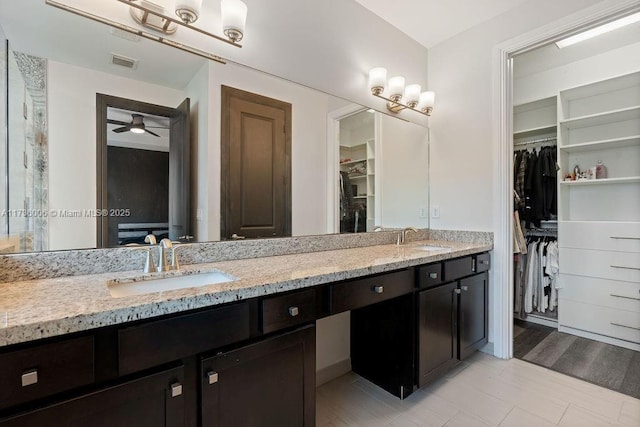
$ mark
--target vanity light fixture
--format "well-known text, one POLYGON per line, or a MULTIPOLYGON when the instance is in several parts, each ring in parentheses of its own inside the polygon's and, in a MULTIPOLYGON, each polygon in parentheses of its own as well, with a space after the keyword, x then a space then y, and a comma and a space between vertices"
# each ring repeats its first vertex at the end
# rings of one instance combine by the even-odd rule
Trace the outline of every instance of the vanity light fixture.
POLYGON ((202 6, 202 0, 175 0, 175 14, 178 19, 170 16, 163 7, 146 0, 116 0, 130 6, 131 15, 138 24, 166 34, 174 34, 179 25, 224 42, 240 47, 239 41, 242 40, 245 29, 247 6, 240 0, 221 0, 221 13, 223 32, 226 38, 208 32, 199 27, 192 25, 199 19, 202 6))
POLYGON ((387 101, 387 109, 395 113, 408 109, 430 116, 433 110, 435 96, 434 92, 430 91, 421 92, 421 86, 417 84, 405 85, 405 78, 401 76, 392 77, 387 82, 387 69, 380 67, 369 70, 369 87, 373 95, 387 101))

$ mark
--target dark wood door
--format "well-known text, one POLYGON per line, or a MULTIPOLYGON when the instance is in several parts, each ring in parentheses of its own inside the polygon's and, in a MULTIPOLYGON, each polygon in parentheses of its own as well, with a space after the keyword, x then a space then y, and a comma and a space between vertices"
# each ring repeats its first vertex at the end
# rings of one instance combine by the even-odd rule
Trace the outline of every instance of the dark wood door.
POLYGON ((460 293, 459 326, 459 359, 462 360, 469 356, 475 351, 485 345, 488 341, 488 273, 483 273, 459 281, 460 293))
POLYGON ((202 426, 250 427, 315 426, 315 326, 311 325, 292 332, 267 339, 240 349, 202 360, 201 391, 202 426))
POLYGON ((221 150, 222 160, 221 171, 222 175, 221 184, 221 239, 231 239, 234 235, 249 238, 291 236, 291 104, 225 86, 222 86, 222 127, 221 150))
POLYGON ((138 426, 161 427, 176 427, 184 425, 184 390, 179 393, 179 387, 184 381, 183 367, 178 367, 89 394, 17 416, 0 420, 0 427, 38 427, 54 425, 60 427, 121 427, 138 426))
POLYGON ((458 296, 456 292, 458 282, 454 282, 420 292, 418 298, 418 386, 421 387, 439 377, 458 363, 457 340, 457 322, 458 296))

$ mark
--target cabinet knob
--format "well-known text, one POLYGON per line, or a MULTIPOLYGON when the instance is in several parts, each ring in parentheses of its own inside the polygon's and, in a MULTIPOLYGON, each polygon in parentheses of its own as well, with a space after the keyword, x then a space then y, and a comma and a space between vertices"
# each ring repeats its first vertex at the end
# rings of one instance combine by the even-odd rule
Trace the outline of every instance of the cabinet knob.
POLYGON ((437 279, 438 277, 438 273, 434 272, 430 272, 432 273, 429 273, 429 277, 432 279, 437 279))
POLYGON ((34 370, 30 370, 23 373, 21 379, 22 387, 27 387, 25 386, 33 385, 38 383, 38 373, 37 369, 32 369, 34 370))
POLYGON ((487 260, 480 260, 479 263, 483 265, 489 265, 489 261, 487 260))
POLYGON ((178 383, 173 383, 171 386, 171 397, 174 398, 182 395, 183 391, 183 389, 182 384, 178 383))
POLYGON ((378 294, 382 294, 384 291, 384 287, 382 285, 378 285, 373 287, 373 291, 378 294))
POLYGON ((298 316, 299 314, 299 308, 296 306, 292 306, 288 308, 289 315, 292 317, 298 316))
POLYGON ((468 291, 468 286, 461 286, 461 290, 464 291, 468 291))
POLYGON ((207 373, 207 375, 208 383, 211 385, 217 383, 218 381, 218 373, 216 372, 211 371, 207 373))
POLYGON ((461 290, 459 289, 454 289, 455 294, 461 294, 461 290))

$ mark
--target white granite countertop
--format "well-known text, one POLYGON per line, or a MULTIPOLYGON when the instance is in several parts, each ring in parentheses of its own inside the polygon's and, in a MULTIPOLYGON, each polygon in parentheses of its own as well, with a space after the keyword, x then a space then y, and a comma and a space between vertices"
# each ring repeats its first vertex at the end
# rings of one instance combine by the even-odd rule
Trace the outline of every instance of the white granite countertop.
POLYGON ((55 336, 195 309, 379 273, 491 250, 492 244, 429 240, 401 245, 384 245, 247 259, 183 266, 184 274, 213 269, 220 270, 238 278, 234 281, 220 284, 116 298, 111 296, 107 283, 116 280, 124 281, 142 276, 140 270, 36 280, 0 283, 0 347, 55 336), (451 249, 428 251, 419 249, 423 244, 445 247, 451 249))

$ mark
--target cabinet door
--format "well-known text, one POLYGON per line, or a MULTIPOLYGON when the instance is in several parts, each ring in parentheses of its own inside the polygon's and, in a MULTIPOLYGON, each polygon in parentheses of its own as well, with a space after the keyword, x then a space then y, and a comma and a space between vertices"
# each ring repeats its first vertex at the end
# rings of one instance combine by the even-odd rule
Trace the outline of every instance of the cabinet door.
POLYGON ((203 427, 218 426, 256 427, 313 426, 315 422, 315 326, 311 325, 292 332, 266 339, 242 348, 205 359, 201 363, 201 414, 203 427))
POLYGON ((462 360, 469 356, 475 351, 485 345, 488 341, 488 273, 483 273, 464 279, 459 282, 460 288, 459 325, 459 359, 462 360))
POLYGON ((63 427, 104 427, 125 426, 178 427, 184 425, 184 400, 182 387, 184 380, 183 367, 178 367, 91 393, 69 400, 0 421, 0 427, 39 427, 53 425, 63 427))
POLYGON ((421 387, 440 376, 458 363, 457 340, 457 316, 458 296, 456 292, 458 283, 454 282, 420 292, 418 302, 418 386, 421 387))

